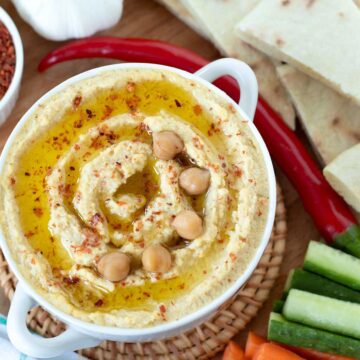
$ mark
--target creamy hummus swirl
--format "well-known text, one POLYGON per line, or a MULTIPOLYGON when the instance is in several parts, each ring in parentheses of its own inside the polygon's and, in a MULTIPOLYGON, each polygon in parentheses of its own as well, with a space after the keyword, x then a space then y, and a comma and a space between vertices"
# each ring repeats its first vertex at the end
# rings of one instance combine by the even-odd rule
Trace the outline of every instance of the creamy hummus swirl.
MULTIPOLYGON (((157 116, 132 115, 128 114, 117 116, 87 131, 71 149, 60 159, 47 179, 50 208, 50 216, 49 227, 53 235, 58 237, 76 263, 70 273, 87 281, 92 287, 94 274, 91 268, 99 257, 116 247, 139 263, 144 248, 151 244, 170 245, 178 235, 171 225, 172 220, 180 211, 192 208, 186 196, 181 190, 178 181, 182 168, 180 164, 174 160, 167 161, 153 159, 151 144, 139 141, 122 140, 101 150, 81 168, 77 189, 72 201, 74 210, 70 209, 66 203, 64 191, 66 187, 66 170, 73 157, 88 147, 105 129, 112 130, 122 128, 128 132, 130 127, 135 131, 141 126, 146 128, 149 133, 167 130, 176 132, 184 142, 184 150, 193 163, 210 171, 211 183, 204 204, 203 214, 204 230, 202 235, 184 247, 172 250, 174 264, 171 270, 163 274, 161 278, 170 278, 179 274, 190 266, 206 253, 225 222, 226 206, 229 200, 229 194, 225 182, 225 176, 217 153, 196 128, 167 113, 163 113, 157 116), (143 195, 130 193, 117 195, 117 190, 135 174, 142 171, 149 161, 153 161, 155 170, 159 176, 159 191, 147 202, 143 195), (116 230, 110 232, 108 219, 103 209, 122 222, 131 223, 127 231, 116 230)), ((150 275, 139 266, 125 281, 138 285, 143 283, 150 275)), ((112 291, 113 287, 108 281, 101 279, 102 286, 112 291)))

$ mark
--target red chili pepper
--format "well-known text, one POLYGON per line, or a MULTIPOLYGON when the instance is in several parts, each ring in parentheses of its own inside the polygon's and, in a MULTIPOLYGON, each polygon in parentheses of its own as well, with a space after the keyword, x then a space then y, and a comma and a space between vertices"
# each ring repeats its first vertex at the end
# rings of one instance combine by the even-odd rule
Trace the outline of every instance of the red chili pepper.
MULTIPOLYGON (((190 50, 161 41, 138 38, 93 37, 85 39, 71 42, 47 54, 39 63, 38 70, 42 72, 54 65, 62 62, 77 59, 98 57, 117 59, 124 61, 161 64, 174 67, 185 70, 193 73, 210 62, 190 50)), ((221 88, 231 97, 237 101, 240 97, 240 93, 236 82, 229 77, 225 77, 213 83, 221 88)))
MULTIPOLYGON (((260 97, 258 103, 254 121, 266 144, 273 158, 288 177, 299 193, 305 208, 312 217, 318 229, 327 242, 341 248, 360 258, 360 229, 355 218, 344 201, 329 185, 315 162, 295 134, 286 125, 277 113, 260 97)), ((93 57, 103 57, 117 59, 125 61, 155 63, 176 67, 193 73, 210 62, 189 50, 164 42, 154 40, 106 37, 95 37, 69 43, 46 55, 41 61, 38 68, 41 72, 55 64, 69 60, 93 57)), ((236 101, 239 99, 239 89, 234 80, 225 76, 214 83, 236 101)))

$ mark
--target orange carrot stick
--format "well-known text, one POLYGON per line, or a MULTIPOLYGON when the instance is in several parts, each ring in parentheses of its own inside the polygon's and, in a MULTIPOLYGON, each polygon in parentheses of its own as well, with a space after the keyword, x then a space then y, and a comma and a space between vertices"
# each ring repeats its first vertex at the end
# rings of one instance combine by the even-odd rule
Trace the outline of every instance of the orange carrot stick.
POLYGON ((246 344, 245 349, 245 357, 249 359, 252 359, 259 349, 261 345, 267 342, 267 340, 253 332, 249 332, 248 335, 246 344))
POLYGON ((262 345, 261 345, 258 351, 253 358, 253 360, 305 360, 305 359, 297 355, 292 352, 272 343, 266 343, 262 345))
POLYGON ((222 360, 245 360, 244 353, 244 352, 240 346, 235 342, 234 341, 230 341, 227 346, 223 355, 223 356, 222 360))

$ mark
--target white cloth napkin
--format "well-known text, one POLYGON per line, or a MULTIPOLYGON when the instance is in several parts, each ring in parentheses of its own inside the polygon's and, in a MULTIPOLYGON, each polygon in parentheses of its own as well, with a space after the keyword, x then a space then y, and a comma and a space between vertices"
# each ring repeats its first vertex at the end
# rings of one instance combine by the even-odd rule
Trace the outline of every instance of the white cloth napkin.
MULTIPOLYGON (((7 321, 6 317, 0 314, 0 360, 38 360, 27 356, 17 351, 9 340, 7 333, 6 326, 7 321)), ((85 360, 85 358, 73 352, 67 353, 56 357, 50 359, 52 360, 85 360)))

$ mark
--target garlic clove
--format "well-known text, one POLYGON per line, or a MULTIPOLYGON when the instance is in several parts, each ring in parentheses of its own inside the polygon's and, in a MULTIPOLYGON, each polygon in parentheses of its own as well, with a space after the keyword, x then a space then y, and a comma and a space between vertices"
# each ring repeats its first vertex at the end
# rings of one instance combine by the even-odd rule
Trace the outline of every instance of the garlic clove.
POLYGON ((38 34, 49 40, 61 41, 73 38, 80 38, 90 36, 97 32, 115 25, 121 17, 123 8, 123 0, 47 0, 12 0, 17 10, 22 18, 31 25, 38 34))

